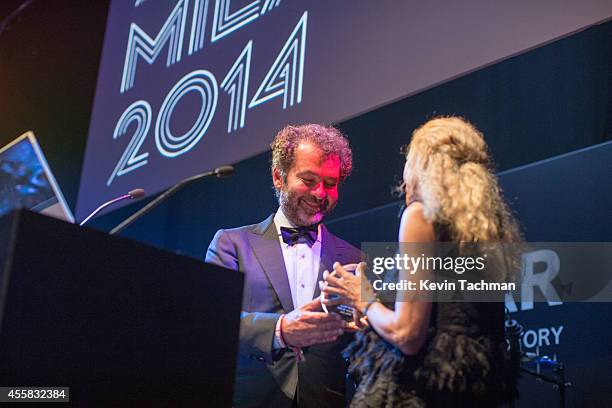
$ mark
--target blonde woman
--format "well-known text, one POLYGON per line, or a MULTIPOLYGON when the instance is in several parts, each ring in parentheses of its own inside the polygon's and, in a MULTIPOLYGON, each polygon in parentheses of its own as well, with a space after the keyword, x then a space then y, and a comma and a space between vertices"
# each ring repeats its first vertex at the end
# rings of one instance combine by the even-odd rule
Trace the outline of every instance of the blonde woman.
MULTIPOLYGON (((433 406, 456 407, 491 407, 515 397, 515 373, 509 363, 503 329, 504 303, 437 303, 398 297, 392 309, 377 301, 372 287, 336 264, 332 273, 325 273, 324 296, 338 295, 341 302, 354 307, 363 321, 366 315, 369 327, 357 334, 356 339, 345 352, 350 362, 349 372, 356 380, 358 385, 351 407, 429 407, 433 406)), ((420 243, 455 242, 458 248, 464 243, 519 242, 520 236, 515 222, 502 198, 496 178, 489 169, 489 155, 482 135, 474 126, 459 117, 443 117, 430 120, 415 131, 408 147, 403 179, 407 206, 402 215, 399 236, 400 243, 420 243)), ((407 278, 401 269, 399 279, 407 278)), ((505 274, 510 275, 513 269, 507 269, 505 274)))

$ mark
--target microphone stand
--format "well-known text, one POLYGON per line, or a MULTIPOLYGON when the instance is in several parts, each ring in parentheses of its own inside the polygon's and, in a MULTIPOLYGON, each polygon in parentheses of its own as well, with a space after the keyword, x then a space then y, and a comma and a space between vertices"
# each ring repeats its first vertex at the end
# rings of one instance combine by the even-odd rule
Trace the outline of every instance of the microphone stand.
POLYGON ((82 221, 79 225, 82 226, 87 223, 90 219, 100 212, 103 209, 117 202, 128 199, 138 199, 144 197, 145 192, 142 188, 138 188, 131 191, 124 195, 115 198, 111 200, 104 203, 97 208, 82 221))
POLYGON ((108 232, 110 235, 114 235, 120 232, 127 227, 161 203, 163 201, 175 193, 186 185, 194 182, 206 177, 212 176, 223 177, 230 175, 234 168, 230 166, 222 166, 214 170, 203 173, 181 180, 181 181, 165 191, 138 211, 108 232))
POLYGON ((86 223, 94 216, 100 212, 100 211, 106 207, 119 201, 125 200, 126 199, 131 198, 129 194, 125 194, 105 203, 101 205, 78 225, 82 226, 86 223))
MULTIPOLYGON (((557 360, 556 353, 552 360, 546 356, 541 357, 538 348, 535 356, 530 356, 531 353, 527 353, 522 350, 520 340, 524 328, 515 320, 510 317, 509 311, 506 307, 505 312, 506 315, 505 330, 506 339, 510 346, 511 361, 515 364, 519 371, 530 375, 534 377, 539 381, 545 381, 553 385, 553 389, 559 390, 559 408, 565 408, 566 404, 566 394, 567 388, 573 385, 571 382, 566 381, 566 366, 561 362, 557 360), (542 374, 540 368, 541 365, 552 367, 554 374, 553 376, 542 374), (535 363, 536 367, 535 371, 523 366, 521 362, 535 363)), ((513 401, 512 406, 516 406, 513 401)))

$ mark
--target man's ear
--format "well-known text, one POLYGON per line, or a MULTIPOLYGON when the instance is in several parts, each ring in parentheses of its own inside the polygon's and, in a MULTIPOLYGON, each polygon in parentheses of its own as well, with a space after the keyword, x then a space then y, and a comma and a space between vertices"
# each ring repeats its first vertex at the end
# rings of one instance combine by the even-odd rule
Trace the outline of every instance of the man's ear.
POLYGON ((283 179, 279 168, 273 168, 272 171, 272 175, 273 183, 274 187, 278 190, 281 190, 283 186, 283 179))

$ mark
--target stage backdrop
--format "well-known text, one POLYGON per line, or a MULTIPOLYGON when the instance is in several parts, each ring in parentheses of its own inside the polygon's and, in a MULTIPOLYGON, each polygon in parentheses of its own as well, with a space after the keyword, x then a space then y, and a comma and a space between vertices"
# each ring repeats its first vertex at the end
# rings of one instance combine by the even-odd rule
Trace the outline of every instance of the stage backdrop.
POLYGON ((612 3, 605 0, 570 1, 546 0, 535 3, 526 0, 510 2, 480 0, 425 2, 346 0, 327 1, 239 0, 116 0, 111 3, 76 212, 79 220, 103 201, 140 186, 152 194, 183 178, 222 164, 236 162, 266 150, 275 132, 286 123, 320 122, 335 123, 558 38, 611 17, 612 3))
MULTIPOLYGON (((326 223, 334 232, 358 245, 363 241, 394 241, 397 235, 399 203, 389 192, 402 172, 403 159, 398 148, 409 141, 410 131, 435 114, 456 114, 465 116, 483 131, 500 175, 501 184, 530 241, 612 241, 609 218, 612 188, 612 145, 600 142, 610 139, 612 128, 610 90, 612 86, 612 21, 445 83, 442 85, 339 124, 349 136, 355 155, 355 172, 341 188, 339 205, 326 223)), ((202 259, 215 230, 257 222, 276 209, 269 173, 269 154, 265 153, 239 163, 234 177, 226 180, 208 180, 188 188, 124 232, 127 236, 202 259)), ((538 302, 532 309, 515 302, 513 315, 526 327, 522 342, 527 351, 558 358, 566 364, 568 379, 575 384, 568 392, 570 406, 607 406, 611 400, 609 367, 612 363, 606 347, 612 340, 612 332, 608 326, 610 304, 572 304, 550 305, 538 302)), ((525 376, 521 382, 521 406, 557 406, 559 393, 549 385, 525 376)), ((124 208, 95 221, 98 226, 108 229, 135 209, 124 208)))

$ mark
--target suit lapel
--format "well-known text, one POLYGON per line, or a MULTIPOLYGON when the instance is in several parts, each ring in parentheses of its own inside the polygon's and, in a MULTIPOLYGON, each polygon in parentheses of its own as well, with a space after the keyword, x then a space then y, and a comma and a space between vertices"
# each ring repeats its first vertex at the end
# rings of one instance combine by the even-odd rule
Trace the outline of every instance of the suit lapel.
POLYGON ((285 312, 291 312, 294 308, 291 293, 284 261, 275 225, 274 226, 273 215, 258 225, 253 234, 250 234, 248 238, 255 255, 273 287, 285 312))
POLYGON ((330 233, 324 225, 321 225, 322 244, 320 262, 320 266, 317 281, 314 292, 313 299, 320 296, 320 289, 318 284, 323 278, 323 274, 324 270, 333 271, 333 263, 337 261, 343 263, 343 247, 338 245, 338 241, 334 235, 330 233))

